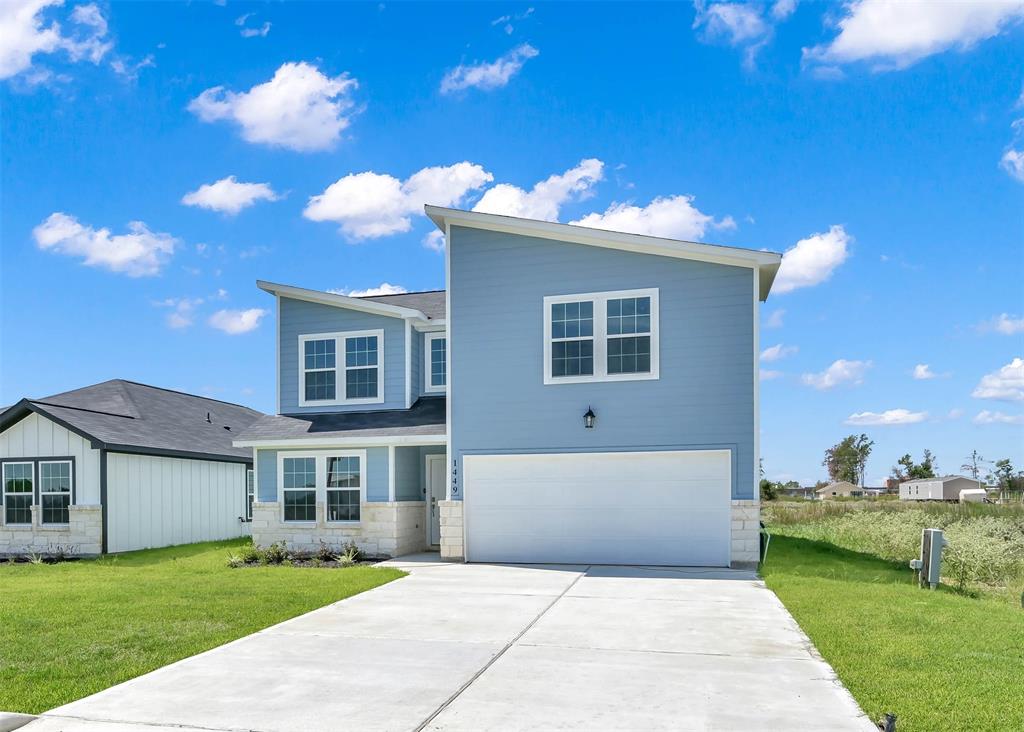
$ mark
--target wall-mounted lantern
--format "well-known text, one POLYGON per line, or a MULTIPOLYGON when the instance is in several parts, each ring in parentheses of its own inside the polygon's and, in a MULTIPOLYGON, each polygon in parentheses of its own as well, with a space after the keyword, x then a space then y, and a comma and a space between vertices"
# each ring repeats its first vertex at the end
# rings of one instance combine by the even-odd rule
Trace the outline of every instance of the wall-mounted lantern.
POLYGON ((592 429, 596 420, 596 416, 592 408, 588 406, 588 410, 583 416, 584 426, 588 429, 592 429))

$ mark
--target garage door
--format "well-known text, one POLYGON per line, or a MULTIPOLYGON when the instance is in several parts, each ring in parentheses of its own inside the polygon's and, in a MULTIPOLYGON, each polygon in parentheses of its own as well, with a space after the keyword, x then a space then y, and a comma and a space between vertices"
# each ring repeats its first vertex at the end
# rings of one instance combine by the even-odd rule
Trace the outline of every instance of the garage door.
POLYGON ((609 453, 589 453, 465 456, 463 478, 467 561, 487 562, 633 564, 700 566, 729 566, 731 461, 728 450, 609 453))

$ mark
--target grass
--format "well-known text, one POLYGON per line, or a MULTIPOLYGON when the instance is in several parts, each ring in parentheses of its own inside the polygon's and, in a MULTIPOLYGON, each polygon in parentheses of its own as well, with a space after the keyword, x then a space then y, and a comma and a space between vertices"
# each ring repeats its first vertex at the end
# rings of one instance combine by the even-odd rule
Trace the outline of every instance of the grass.
POLYGON ((919 589, 907 565, 795 535, 791 526, 770 526, 772 536, 768 556, 761 570, 768 586, 774 590, 873 721, 892 711, 898 716, 897 729, 903 732, 942 730, 1024 730, 1024 695, 1020 691, 1024 666, 1024 610, 1000 599, 983 595, 971 596, 944 588, 933 591, 919 589))
POLYGON ((0 710, 39 713, 306 612, 397 579, 405 574, 397 570, 362 566, 340 569, 305 569, 283 566, 231 569, 226 566, 227 555, 237 552, 249 540, 233 540, 134 552, 99 559, 51 565, 0 564, 0 710))

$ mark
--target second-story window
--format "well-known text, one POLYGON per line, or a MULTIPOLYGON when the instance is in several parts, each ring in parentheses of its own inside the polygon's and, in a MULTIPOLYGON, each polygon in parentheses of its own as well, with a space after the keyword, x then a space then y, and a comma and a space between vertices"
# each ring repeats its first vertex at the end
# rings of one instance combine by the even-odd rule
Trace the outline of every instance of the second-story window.
POLYGON ((425 359, 424 388, 425 392, 442 392, 446 390, 447 378, 447 366, 446 337, 444 333, 427 333, 425 337, 425 359))
POLYGON ((300 363, 299 406, 323 406, 383 402, 383 354, 384 330, 304 335, 299 337, 300 363))

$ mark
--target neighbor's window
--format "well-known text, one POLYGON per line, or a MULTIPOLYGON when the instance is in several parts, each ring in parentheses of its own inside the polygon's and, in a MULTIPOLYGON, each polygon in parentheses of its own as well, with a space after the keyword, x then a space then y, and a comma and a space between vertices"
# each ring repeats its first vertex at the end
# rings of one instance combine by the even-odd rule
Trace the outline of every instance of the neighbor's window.
POLYGON ((246 504, 245 517, 248 520, 252 520, 253 514, 253 505, 255 497, 255 490, 254 469, 246 469, 246 491, 245 506, 246 504))
POLYGON ((69 524, 69 506, 71 501, 72 483, 72 463, 68 461, 40 461, 39 466, 39 479, 41 506, 41 523, 46 524, 69 524))
POLYGON ((306 401, 333 401, 336 397, 336 347, 334 339, 321 339, 319 340, 305 340, 304 345, 304 385, 306 401))
POLYGON ((346 337, 345 342, 345 365, 346 399, 375 399, 378 394, 378 336, 368 336, 346 337))
POLYGON ((284 458, 282 462, 282 487, 285 521, 316 521, 316 459, 312 457, 299 457, 297 458, 284 458))
POLYGON ((639 290, 545 297, 546 322, 545 367, 544 379, 547 384, 658 378, 658 289, 639 290))
POLYGON ((426 339, 427 349, 426 366, 425 391, 429 392, 436 391, 445 391, 447 380, 446 345, 446 337, 442 334, 427 334, 426 339))
POLYGON ((360 521, 360 491, 361 483, 360 460, 358 456, 327 457, 327 478, 326 483, 327 521, 360 521))
POLYGON ((5 524, 24 524, 28 525, 32 523, 31 510, 33 495, 34 464, 30 462, 8 462, 2 464, 5 516, 5 524))

